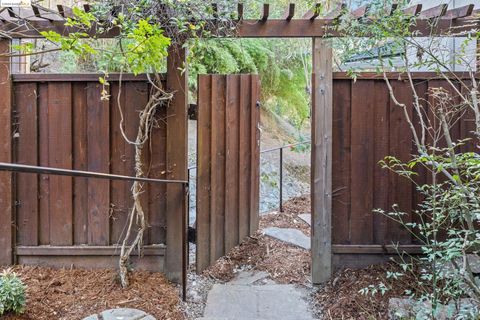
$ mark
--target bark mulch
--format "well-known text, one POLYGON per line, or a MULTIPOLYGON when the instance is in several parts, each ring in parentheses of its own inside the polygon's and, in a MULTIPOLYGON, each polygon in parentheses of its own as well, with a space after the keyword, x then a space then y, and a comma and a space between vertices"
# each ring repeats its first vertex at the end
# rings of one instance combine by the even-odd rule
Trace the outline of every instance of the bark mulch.
POLYGON ((401 271, 398 265, 394 262, 383 265, 370 267, 358 270, 345 269, 336 273, 329 282, 318 291, 316 295, 316 309, 320 310, 325 319, 356 319, 360 320, 379 319, 388 319, 388 303, 390 298, 399 297, 404 296, 405 290, 409 289, 415 291, 416 283, 415 277, 411 276, 407 276, 403 277, 399 280, 387 279, 386 274, 387 270, 400 272, 401 271), (383 295, 379 293, 375 295, 363 295, 358 291, 371 285, 377 285, 382 283, 390 289, 383 295))
POLYGON ((161 273, 155 273, 136 271, 131 274, 130 286, 126 289, 121 288, 116 270, 88 270, 66 269, 56 270, 48 268, 16 266, 12 269, 21 277, 27 287, 27 307, 25 313, 19 316, 5 316, 1 319, 10 320, 54 320, 58 319, 73 320, 80 319, 110 309, 118 307, 139 309, 151 314, 159 320, 164 319, 180 320, 185 318, 180 308, 180 301, 178 289, 168 282, 161 273))
MULTIPOLYGON (((280 284, 304 284, 310 282, 310 251, 292 246, 266 236, 259 231, 254 236, 250 237, 240 245, 232 249, 227 256, 223 257, 212 266, 204 271, 204 275, 208 276, 217 280, 227 282, 231 280, 235 277, 235 271, 243 269, 264 271, 269 273, 271 279, 280 284)), ((286 202, 284 206, 284 213, 274 213, 263 215, 260 220, 260 229, 267 227, 281 227, 296 228, 302 231, 307 235, 311 234, 309 226, 298 217, 298 214, 307 213, 310 211, 310 202, 309 197, 299 197, 286 202)))

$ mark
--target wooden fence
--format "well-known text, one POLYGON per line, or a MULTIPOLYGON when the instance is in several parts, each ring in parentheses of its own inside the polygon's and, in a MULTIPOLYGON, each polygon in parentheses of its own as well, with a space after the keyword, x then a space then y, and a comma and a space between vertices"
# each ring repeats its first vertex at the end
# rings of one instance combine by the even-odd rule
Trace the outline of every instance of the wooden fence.
MULTIPOLYGON (((411 131, 404 117, 403 110, 393 103, 384 80, 378 77, 371 79, 361 75, 356 82, 347 78, 344 74, 338 73, 334 75, 333 94, 333 161, 332 176, 333 192, 332 215, 332 240, 334 266, 364 265, 381 259, 387 253, 394 252, 387 246, 397 243, 403 245, 407 251, 416 252, 415 242, 409 231, 382 215, 373 213, 373 209, 380 208, 388 211, 395 204, 399 204, 399 209, 407 213, 406 220, 412 222, 412 210, 416 208, 420 201, 420 196, 411 182, 380 167, 379 161, 390 155, 402 160, 409 160, 416 151, 411 131), (358 254, 366 255, 359 259, 358 254)), ((430 89, 442 87, 450 91, 454 90, 443 80, 429 80, 435 75, 429 74, 419 74, 414 81, 417 93, 424 103, 433 103, 428 93, 430 89)), ((408 112, 412 116, 413 96, 408 81, 400 80, 398 75, 391 75, 391 83, 396 96, 408 106, 408 112)), ((474 115, 468 112, 452 128, 453 139, 474 138, 472 132, 475 128, 474 115)), ((418 182, 427 182, 426 172, 419 170, 418 182)), ((473 150, 474 142, 462 147, 465 150, 473 150)))
POLYGON ((200 75, 199 80, 198 117, 198 157, 197 226, 197 273, 202 271, 243 241, 246 237, 255 233, 258 229, 259 219, 260 134, 259 130, 260 112, 258 103, 259 97, 259 75, 200 75))
MULTIPOLYGON (((110 86, 102 87, 96 75, 16 75, 13 79, 13 159, 15 163, 135 176, 135 146, 126 142, 120 130, 121 119, 126 136, 132 141, 136 139, 140 110, 148 100, 150 87, 144 78, 124 77, 119 100, 119 83, 113 80, 110 86), (110 100, 102 99, 102 95, 110 95, 110 100)), ((133 203, 129 182, 26 174, 16 174, 14 192, 15 216, 15 255, 18 263, 91 266, 112 266, 113 257, 119 253, 116 247, 125 232, 126 220, 133 203)), ((142 205, 146 212, 150 226, 144 238, 147 249, 141 263, 147 269, 162 270, 166 236, 166 185, 146 185, 142 198, 142 205)), ((153 130, 151 142, 144 152, 149 177, 162 179, 166 178, 166 107, 159 110, 156 115, 158 127, 153 130)))

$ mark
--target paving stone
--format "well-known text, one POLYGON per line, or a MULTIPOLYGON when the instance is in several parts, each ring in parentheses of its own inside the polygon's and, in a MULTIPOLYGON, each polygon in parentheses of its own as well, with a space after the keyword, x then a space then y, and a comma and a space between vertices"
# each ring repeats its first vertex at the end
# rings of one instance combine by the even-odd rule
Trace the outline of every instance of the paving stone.
POLYGON ((157 320, 152 316, 140 310, 125 308, 120 308, 116 309, 113 309, 105 311, 101 313, 101 318, 98 314, 92 315, 83 320, 101 320, 99 319, 108 320, 157 320))
POLYGON ((311 239, 302 232, 296 229, 284 228, 271 227, 263 230, 264 234, 271 237, 285 242, 305 249, 310 250, 311 246, 311 239))
POLYGON ((312 320, 304 294, 292 285, 268 285, 262 286, 228 285, 223 285, 215 284, 209 293, 203 319, 253 320, 254 319, 271 320, 275 319, 290 320, 312 320))
POLYGON ((299 215, 298 215, 300 219, 307 223, 307 224, 311 226, 311 220, 312 222, 311 214, 301 214, 299 215))
POLYGON ((266 272, 243 271, 239 273, 238 273, 236 277, 231 282, 230 280, 229 284, 234 285, 250 285, 255 283, 268 277, 270 275, 266 272))

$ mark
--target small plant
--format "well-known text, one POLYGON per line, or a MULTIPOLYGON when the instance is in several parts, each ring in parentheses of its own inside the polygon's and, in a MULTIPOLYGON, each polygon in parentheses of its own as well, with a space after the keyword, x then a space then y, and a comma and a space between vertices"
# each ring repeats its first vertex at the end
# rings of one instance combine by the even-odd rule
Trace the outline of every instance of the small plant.
POLYGON ((0 316, 8 312, 12 312, 16 314, 20 314, 24 312, 26 301, 25 286, 20 278, 11 269, 7 269, 0 274, 0 316))

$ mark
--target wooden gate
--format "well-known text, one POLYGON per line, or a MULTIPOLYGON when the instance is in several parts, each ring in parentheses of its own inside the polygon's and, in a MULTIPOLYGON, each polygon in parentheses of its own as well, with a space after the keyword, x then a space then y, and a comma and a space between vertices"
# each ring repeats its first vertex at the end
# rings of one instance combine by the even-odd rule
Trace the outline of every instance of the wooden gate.
POLYGON ((257 75, 200 75, 198 83, 198 149, 197 216, 197 272, 201 272, 258 229, 259 218, 259 159, 260 153, 259 114, 259 79, 257 75))

